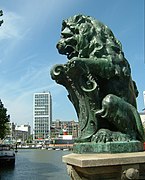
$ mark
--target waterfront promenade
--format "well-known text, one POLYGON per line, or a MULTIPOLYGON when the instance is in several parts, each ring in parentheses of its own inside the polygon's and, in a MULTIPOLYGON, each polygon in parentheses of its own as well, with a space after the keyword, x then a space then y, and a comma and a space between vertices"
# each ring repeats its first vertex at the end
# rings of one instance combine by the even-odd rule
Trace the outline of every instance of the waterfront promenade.
POLYGON ((63 150, 68 149, 66 150, 72 151, 73 149, 73 144, 47 144, 49 145, 35 144, 36 145, 32 144, 29 144, 25 145, 21 145, 16 147, 19 149, 46 149, 50 150, 50 149, 54 150, 58 149, 63 150))

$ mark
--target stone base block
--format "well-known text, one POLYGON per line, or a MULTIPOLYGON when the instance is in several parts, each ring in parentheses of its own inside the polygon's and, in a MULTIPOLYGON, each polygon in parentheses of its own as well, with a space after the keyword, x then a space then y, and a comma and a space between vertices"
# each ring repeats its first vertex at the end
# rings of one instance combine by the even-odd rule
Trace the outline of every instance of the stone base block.
POLYGON ((67 165, 67 169, 70 176, 72 180, 115 180, 136 179, 145 179, 145 152, 136 152, 132 153, 126 153, 104 154, 71 154, 63 156, 63 160, 67 165))
POLYGON ((143 151, 144 147, 143 148, 143 143, 138 141, 133 141, 129 142, 115 142, 99 143, 94 143, 90 142, 82 143, 75 143, 73 147, 73 152, 76 153, 82 154, 85 153, 121 153, 134 152, 138 152, 143 151))

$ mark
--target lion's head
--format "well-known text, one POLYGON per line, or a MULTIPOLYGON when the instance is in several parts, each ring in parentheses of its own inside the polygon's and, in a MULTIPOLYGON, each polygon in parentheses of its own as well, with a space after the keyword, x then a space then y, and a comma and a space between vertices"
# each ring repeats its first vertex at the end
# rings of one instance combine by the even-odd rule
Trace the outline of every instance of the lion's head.
POLYGON ((114 54, 119 56, 123 56, 122 48, 121 44, 114 36, 112 32, 107 26, 96 20, 91 17, 82 15, 76 15, 64 21, 63 21, 62 25, 61 38, 57 45, 58 50, 60 54, 64 54, 67 55, 68 59, 70 59, 74 57, 85 58, 93 57, 94 58, 99 58, 114 54))

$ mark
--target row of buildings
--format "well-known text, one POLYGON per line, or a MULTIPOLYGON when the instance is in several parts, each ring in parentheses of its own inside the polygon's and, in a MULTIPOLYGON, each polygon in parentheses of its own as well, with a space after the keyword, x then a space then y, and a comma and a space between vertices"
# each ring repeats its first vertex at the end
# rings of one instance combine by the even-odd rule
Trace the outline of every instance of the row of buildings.
POLYGON ((9 122, 8 125, 9 123, 9 131, 6 137, 6 140, 10 141, 14 140, 18 142, 23 142, 27 141, 31 139, 31 126, 29 124, 25 125, 18 125, 13 122, 9 122))
POLYGON ((53 138, 71 138, 69 139, 77 138, 78 136, 78 122, 73 121, 75 120, 66 121, 62 121, 58 119, 54 121, 52 121, 52 98, 50 92, 44 92, 40 93, 34 93, 33 98, 33 127, 32 131, 30 125, 17 125, 13 123, 9 123, 10 129, 10 134, 15 140, 23 142, 30 140, 39 141, 40 139, 40 141, 53 138))
POLYGON ((74 139, 78 137, 78 122, 73 121, 75 120, 69 121, 62 121, 58 119, 54 121, 53 120, 50 129, 50 137, 49 137, 45 134, 42 131, 40 135, 41 136, 36 136, 39 138, 34 138, 34 134, 31 134, 31 127, 29 124, 23 125, 18 125, 14 123, 10 122, 9 123, 10 131, 7 137, 7 140, 9 136, 10 137, 18 142, 22 143, 27 141, 28 142, 32 142, 33 140, 37 142, 46 140, 55 139, 74 139))

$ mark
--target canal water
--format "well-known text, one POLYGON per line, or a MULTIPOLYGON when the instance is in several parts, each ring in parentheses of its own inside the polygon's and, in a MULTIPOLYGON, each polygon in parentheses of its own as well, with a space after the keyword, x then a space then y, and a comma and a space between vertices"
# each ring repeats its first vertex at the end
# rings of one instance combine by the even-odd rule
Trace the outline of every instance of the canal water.
POLYGON ((19 151, 16 153, 16 161, 15 166, 12 170, 11 168, 7 169, 0 169, 0 180, 70 180, 69 176, 67 174, 66 163, 65 165, 62 161, 62 156, 63 156, 72 152, 70 151, 61 151, 52 150, 52 151, 37 149, 25 149, 21 150, 17 150, 19 151))

